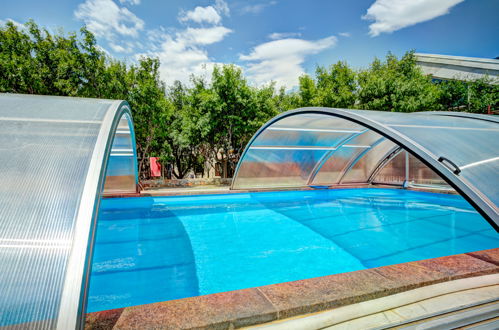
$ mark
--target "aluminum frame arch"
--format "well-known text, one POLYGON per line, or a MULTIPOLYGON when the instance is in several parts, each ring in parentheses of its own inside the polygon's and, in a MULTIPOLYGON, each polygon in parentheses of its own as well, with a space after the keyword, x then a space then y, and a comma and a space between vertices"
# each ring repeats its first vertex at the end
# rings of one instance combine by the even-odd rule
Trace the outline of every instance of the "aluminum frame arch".
MULTIPOLYGON (((365 116, 362 112, 369 113, 365 110, 361 111, 335 108, 307 107, 288 111, 276 116, 263 125, 254 135, 250 140, 242 154, 235 171, 231 189, 236 189, 235 185, 237 181, 240 169, 245 157, 252 145, 258 137, 263 132, 271 125, 287 117, 303 114, 312 114, 329 115, 335 117, 341 118, 360 125, 375 132, 388 139, 414 156, 422 162, 436 173, 466 199, 492 226, 495 230, 499 232, 499 213, 496 205, 484 194, 471 185, 439 160, 439 155, 435 155, 423 146, 400 132, 378 121, 365 116)), ((485 120, 490 122, 497 123, 496 119, 470 114, 460 114, 435 112, 431 116, 448 116, 461 117, 478 120, 485 120)), ((404 114, 410 116, 413 114, 404 114)))
POLYGON ((138 175, 134 127, 130 107, 126 101, 115 101, 103 120, 93 153, 91 162, 88 170, 87 177, 78 212, 72 250, 69 258, 59 311, 57 325, 57 329, 64 329, 83 328, 85 316, 89 280, 97 218, 101 197, 104 191, 104 187, 108 165, 117 128, 122 119, 127 119, 133 152, 136 186, 138 182, 138 175), (74 283, 81 283, 80 287, 74 283))
POLYGON ((113 150, 120 160, 127 156, 127 170, 123 172, 127 178, 126 192, 136 192, 138 179, 135 141, 131 109, 126 101, 0 93, 0 206, 0 262, 2 266, 0 270, 0 307, 1 313, 0 326, 45 329, 50 328, 69 329, 83 327, 86 298, 98 210, 104 187, 113 150), (118 126, 121 136, 115 139, 115 134, 118 126))

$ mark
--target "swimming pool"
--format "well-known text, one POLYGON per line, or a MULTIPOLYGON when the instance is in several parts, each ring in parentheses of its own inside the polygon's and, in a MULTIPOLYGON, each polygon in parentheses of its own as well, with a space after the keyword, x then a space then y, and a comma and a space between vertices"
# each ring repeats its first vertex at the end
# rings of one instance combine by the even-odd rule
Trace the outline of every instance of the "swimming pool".
POLYGON ((493 228, 460 196, 393 189, 366 188, 328 190, 267 192, 171 197, 113 198, 102 200, 98 222, 89 293, 87 312, 91 312, 284 282, 334 274, 399 263, 499 247, 499 239, 493 228))

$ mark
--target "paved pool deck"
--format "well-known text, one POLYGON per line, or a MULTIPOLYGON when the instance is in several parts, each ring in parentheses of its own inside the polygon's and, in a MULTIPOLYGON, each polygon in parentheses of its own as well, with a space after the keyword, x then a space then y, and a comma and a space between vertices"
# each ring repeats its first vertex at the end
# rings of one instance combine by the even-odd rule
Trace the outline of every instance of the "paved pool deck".
POLYGON ((230 193, 230 187, 228 186, 202 185, 203 186, 188 187, 166 188, 150 188, 146 190, 141 190, 141 196, 162 196, 185 195, 210 194, 221 194, 230 193))
MULTIPOLYGON (((239 193, 256 192, 275 191, 275 188, 269 189, 252 189, 248 190, 240 189, 231 191, 230 186, 212 185, 200 185, 198 186, 187 187, 155 188, 148 188, 136 193, 127 193, 125 194, 115 193, 104 195, 105 198, 128 197, 144 197, 167 196, 205 195, 206 194, 220 194, 239 193)), ((385 188, 389 187, 395 189, 400 189, 403 187, 397 186, 388 186, 379 184, 375 185, 357 184, 346 184, 333 187, 331 189, 365 188, 385 188)), ((438 190, 421 187, 410 187, 409 190, 433 192, 448 194, 455 194, 455 191, 451 190, 438 190)), ((277 189, 282 191, 289 190, 317 190, 312 187, 305 186, 300 188, 294 187, 287 187, 289 188, 282 187, 277 189)))
POLYGON ((231 329, 267 323, 334 309, 340 307, 371 300, 443 282, 492 274, 499 274, 499 248, 494 249, 411 262, 327 276, 221 293, 104 311, 87 314, 85 328, 90 329, 204 329, 231 329))

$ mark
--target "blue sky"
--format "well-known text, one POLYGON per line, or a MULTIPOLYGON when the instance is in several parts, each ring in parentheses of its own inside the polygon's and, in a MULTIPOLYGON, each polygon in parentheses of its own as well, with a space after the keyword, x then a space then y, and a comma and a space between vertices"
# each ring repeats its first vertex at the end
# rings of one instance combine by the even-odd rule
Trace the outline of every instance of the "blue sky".
POLYGON ((142 55, 158 57, 161 61, 161 76, 168 84, 177 79, 187 82, 191 73, 207 75, 217 63, 233 63, 240 66, 253 84, 265 84, 272 80, 291 88, 296 85, 298 76, 304 73, 313 74, 317 65, 329 65, 343 59, 355 67, 366 67, 375 56, 384 57, 389 50, 399 55, 412 48, 418 52, 492 58, 499 55, 499 0, 332 0, 328 1, 268 0, 243 1, 217 0, 154 1, 150 0, 55 0, 49 1, 25 0, 1 1, 0 23, 10 20, 21 24, 30 18, 53 32, 62 27, 64 31, 77 31, 84 23, 97 37, 99 45, 112 56, 132 62, 142 55))

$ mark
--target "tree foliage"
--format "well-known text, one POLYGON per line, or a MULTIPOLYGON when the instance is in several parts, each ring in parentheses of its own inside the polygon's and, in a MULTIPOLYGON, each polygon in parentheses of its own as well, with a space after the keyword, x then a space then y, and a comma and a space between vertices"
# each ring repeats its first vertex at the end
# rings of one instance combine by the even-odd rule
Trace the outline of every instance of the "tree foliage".
POLYGON ((214 165, 223 177, 231 176, 246 144, 259 127, 278 113, 298 107, 319 106, 408 112, 431 110, 461 110, 484 113, 490 105, 493 111, 499 104, 499 87, 486 79, 470 82, 458 81, 433 81, 422 73, 416 63, 413 51, 399 59, 390 52, 384 60, 375 59, 367 69, 354 70, 345 62, 338 62, 328 67, 316 67, 315 76, 305 75, 299 77, 299 87, 293 91, 288 91, 283 87, 277 90, 274 84, 256 87, 250 85, 239 67, 232 65, 221 65, 214 68, 210 79, 193 75, 188 85, 177 81, 167 87, 160 79, 158 59, 144 57, 130 64, 111 58, 97 45, 95 37, 84 27, 77 33, 66 34, 62 31, 53 34, 30 21, 20 28, 10 22, 0 27, 0 92, 89 97, 127 100, 131 106, 134 122, 140 174, 143 179, 148 176, 148 157, 158 157, 163 165, 171 164, 173 177, 182 178, 191 172, 204 173, 214 165))
POLYGON ((346 108, 350 108, 354 105, 356 96, 355 92, 357 88, 356 81, 356 73, 344 62, 338 62, 335 64, 331 65, 329 69, 322 67, 317 67, 316 71, 317 89, 316 104, 327 107, 346 108))
POLYGON ((169 120, 171 109, 170 102, 165 98, 165 86, 159 79, 159 63, 157 59, 144 58, 132 65, 108 58, 102 50, 97 46, 95 38, 86 28, 81 28, 79 37, 75 32, 65 35, 62 31, 52 35, 48 30, 39 28, 33 21, 28 21, 21 30, 11 22, 0 28, 0 92, 69 96, 91 97, 127 100, 130 104, 135 125, 137 150, 140 163, 139 172, 144 173, 144 161, 156 146, 161 128, 165 128, 164 123, 169 120))
POLYGON ((407 52, 400 60, 394 55, 390 53, 386 56, 386 60, 382 61, 375 59, 368 69, 359 72, 358 83, 359 81, 358 107, 373 110, 404 112, 409 112, 435 110, 440 110, 441 108, 438 102, 440 95, 439 87, 432 83, 430 77, 423 75, 421 69, 417 66, 413 52, 407 52))
POLYGON ((439 102, 444 109, 455 111, 465 111, 479 113, 486 113, 490 106, 490 110, 499 109, 499 84, 493 84, 490 78, 483 78, 473 81, 463 81, 459 80, 443 81, 436 82, 441 91, 439 102))

